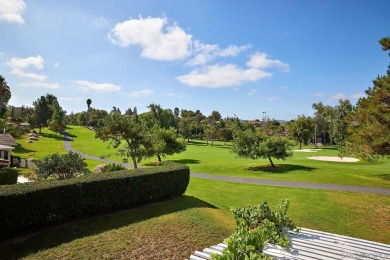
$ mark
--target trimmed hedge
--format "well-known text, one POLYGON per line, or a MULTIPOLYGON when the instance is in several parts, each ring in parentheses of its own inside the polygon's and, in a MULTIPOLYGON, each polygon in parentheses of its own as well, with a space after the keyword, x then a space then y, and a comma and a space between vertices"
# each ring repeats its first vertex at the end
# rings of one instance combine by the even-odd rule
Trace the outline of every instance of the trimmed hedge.
POLYGON ((6 185, 15 184, 17 183, 18 175, 18 170, 13 168, 6 168, 0 170, 0 185, 6 185))
POLYGON ((176 164, 170 164, 158 167, 113 172, 105 174, 93 174, 71 179, 47 181, 6 186, 0 187, 0 239, 6 238, 27 233, 49 225, 110 212, 122 209, 126 209, 181 196, 186 190, 189 182, 190 172, 187 166, 176 164))

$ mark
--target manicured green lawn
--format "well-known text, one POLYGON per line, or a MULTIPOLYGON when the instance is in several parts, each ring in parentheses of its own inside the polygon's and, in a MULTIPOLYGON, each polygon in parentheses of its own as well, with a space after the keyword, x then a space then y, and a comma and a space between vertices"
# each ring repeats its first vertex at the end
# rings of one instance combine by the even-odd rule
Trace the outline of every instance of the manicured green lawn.
MULTIPOLYGON (((338 156, 338 151, 331 147, 322 147, 316 153, 295 152, 293 158, 290 158, 285 161, 276 161, 274 162, 282 167, 275 170, 261 167, 269 164, 268 160, 253 160, 237 158, 230 151, 229 146, 221 142, 215 142, 214 148, 202 141, 190 141, 187 146, 187 150, 183 153, 165 158, 164 160, 170 160, 189 165, 192 172, 213 174, 231 176, 279 180, 299 181, 306 182, 325 183, 390 188, 390 159, 382 159, 374 164, 363 162, 351 163, 329 162, 311 160, 306 157, 310 156, 338 156)), ((106 148, 108 144, 94 138, 95 134, 94 131, 88 130, 83 127, 71 126, 68 130, 73 136, 72 148, 95 156, 112 155, 109 159, 113 160, 122 161, 122 158, 115 156, 115 150, 106 148)), ((142 161, 144 165, 156 161, 156 157, 142 161)))

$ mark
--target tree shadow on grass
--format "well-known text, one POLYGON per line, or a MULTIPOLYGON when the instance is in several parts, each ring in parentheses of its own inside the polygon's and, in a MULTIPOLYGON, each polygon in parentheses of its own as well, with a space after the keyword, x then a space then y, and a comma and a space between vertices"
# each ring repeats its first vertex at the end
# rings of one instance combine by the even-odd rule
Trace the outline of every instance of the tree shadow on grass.
POLYGON ((279 174, 283 174, 295 171, 307 171, 309 172, 315 170, 316 168, 299 165, 285 164, 279 164, 281 165, 277 165, 277 167, 271 167, 266 165, 254 166, 247 168, 246 170, 252 171, 256 171, 270 173, 279 174))
POLYGON ((187 143, 188 145, 201 146, 207 146, 206 142, 203 141, 191 140, 188 142, 187 143))
POLYGON ((81 238, 99 234, 108 231, 113 230, 143 221, 157 217, 194 208, 218 208, 213 205, 206 202, 195 197, 185 195, 168 201, 142 206, 137 208, 120 211, 104 215, 84 219, 66 223, 58 226, 48 228, 35 233, 20 237, 0 243, 0 259, 19 259, 31 254, 44 250, 56 247, 62 244, 81 238))
POLYGON ((25 153, 29 153, 38 152, 35 150, 28 149, 24 147, 19 143, 18 144, 13 151, 13 152, 18 153, 24 154, 25 153))
POLYGON ((46 138, 54 139, 59 141, 63 141, 63 136, 61 134, 47 133, 42 133, 38 135, 45 137, 46 138))
POLYGON ((194 159, 179 159, 175 160, 170 160, 171 162, 183 164, 199 164, 200 162, 200 160, 194 159))

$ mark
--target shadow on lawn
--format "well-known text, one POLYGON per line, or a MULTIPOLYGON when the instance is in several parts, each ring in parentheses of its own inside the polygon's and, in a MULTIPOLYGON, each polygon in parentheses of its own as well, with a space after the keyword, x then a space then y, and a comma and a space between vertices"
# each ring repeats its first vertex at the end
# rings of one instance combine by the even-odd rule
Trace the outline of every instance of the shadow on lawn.
POLYGON ((153 218, 194 208, 216 208, 216 207, 204 201, 192 196, 183 195, 179 198, 163 202, 156 203, 139 207, 134 209, 125 210, 100 216, 74 221, 54 227, 48 228, 32 234, 7 241, 0 244, 0 259, 18 259, 43 250, 53 248, 76 239, 99 234, 108 231, 113 230, 153 218))
POLYGON ((200 160, 194 159, 179 159, 175 160, 169 160, 172 162, 183 164, 199 164, 200 162, 200 160))
POLYGON ((42 133, 38 135, 45 137, 46 138, 54 139, 60 141, 64 140, 63 139, 63 135, 59 134, 47 133, 42 133))
POLYGON ((38 152, 35 150, 28 149, 22 146, 22 144, 18 143, 18 144, 13 151, 13 152, 20 153, 29 153, 38 152))
POLYGON ((285 164, 279 164, 281 165, 277 165, 277 167, 272 167, 264 165, 258 166, 253 166, 246 169, 246 170, 253 171, 257 171, 270 173, 281 174, 288 173, 294 171, 312 171, 316 169, 316 168, 299 165, 285 164))

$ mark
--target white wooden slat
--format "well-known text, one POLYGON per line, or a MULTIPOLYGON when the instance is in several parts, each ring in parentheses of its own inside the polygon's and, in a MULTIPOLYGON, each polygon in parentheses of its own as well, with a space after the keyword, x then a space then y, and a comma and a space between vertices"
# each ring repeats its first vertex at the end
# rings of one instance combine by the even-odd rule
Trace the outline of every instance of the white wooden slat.
POLYGON ((198 257, 201 257, 203 259, 211 259, 211 256, 208 254, 203 252, 197 251, 195 251, 194 255, 198 257))
POLYGON ((367 248, 374 248, 378 250, 382 250, 390 254, 390 246, 376 242, 372 241, 355 238, 350 237, 331 233, 329 233, 321 231, 302 228, 301 230, 303 234, 309 234, 319 236, 325 238, 329 238, 333 240, 342 241, 350 243, 356 245, 360 245, 367 248))
POLYGON ((304 247, 322 248, 320 249, 325 250, 331 251, 334 253, 338 252, 338 254, 343 256, 355 253, 359 253, 363 254, 369 252, 376 252, 371 250, 367 249, 358 248, 349 246, 348 244, 342 243, 344 244, 335 243, 334 241, 332 242, 317 240, 306 240, 308 239, 301 240, 298 238, 294 238, 290 240, 293 247, 297 246, 295 245, 300 245, 304 247))
POLYGON ((189 259, 192 260, 200 260, 209 259, 207 258, 200 257, 193 255, 191 255, 189 259))

